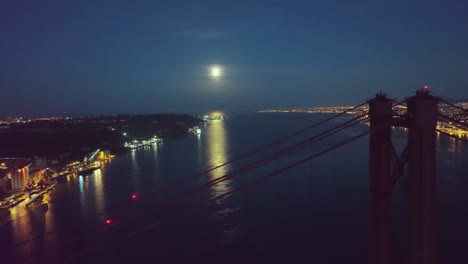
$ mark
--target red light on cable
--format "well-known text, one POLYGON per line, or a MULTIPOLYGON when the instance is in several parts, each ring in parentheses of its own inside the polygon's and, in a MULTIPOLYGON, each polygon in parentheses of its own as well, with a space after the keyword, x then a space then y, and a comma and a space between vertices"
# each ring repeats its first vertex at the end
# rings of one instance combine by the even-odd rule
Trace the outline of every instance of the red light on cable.
POLYGON ((112 224, 112 220, 110 219, 106 219, 105 222, 105 224, 109 225, 112 224))
POLYGON ((131 197, 134 201, 135 200, 137 199, 137 195, 136 194, 132 194, 131 197))

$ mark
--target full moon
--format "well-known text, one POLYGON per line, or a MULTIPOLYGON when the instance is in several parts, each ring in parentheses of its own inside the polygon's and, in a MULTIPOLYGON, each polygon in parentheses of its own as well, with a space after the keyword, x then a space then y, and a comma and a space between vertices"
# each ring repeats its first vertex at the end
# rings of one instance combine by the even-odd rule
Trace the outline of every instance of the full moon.
POLYGON ((214 67, 213 69, 212 67, 211 73, 213 77, 217 77, 220 76, 220 69, 218 67, 214 67))

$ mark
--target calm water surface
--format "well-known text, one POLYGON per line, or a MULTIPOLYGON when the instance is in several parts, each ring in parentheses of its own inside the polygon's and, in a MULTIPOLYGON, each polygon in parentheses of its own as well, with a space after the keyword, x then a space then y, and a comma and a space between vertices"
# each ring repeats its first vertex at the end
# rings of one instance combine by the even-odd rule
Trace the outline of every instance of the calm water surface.
MULTIPOLYGON (((360 125, 272 163, 184 197, 179 195, 169 203, 158 202, 212 179, 219 177, 320 131, 322 127, 299 138, 276 146, 244 161, 233 163, 170 189, 164 188, 180 179, 192 176, 208 168, 216 166, 327 117, 327 115, 297 114, 240 114, 224 121, 214 121, 203 127, 201 135, 191 135, 161 144, 131 151, 106 163, 101 169, 86 177, 71 177, 44 198, 50 207, 44 213, 39 206, 14 208, 9 216, 2 216, 0 226, 0 259, 23 263, 129 263, 133 262, 170 263, 178 262, 193 263, 244 263, 300 261, 314 263, 367 263, 368 188, 367 181, 368 141, 366 137, 278 176, 252 189, 216 200, 209 206, 199 206, 206 201, 280 168, 367 129, 366 125, 360 125), (108 217, 112 222, 111 226, 103 224, 108 217), (129 199, 132 193, 138 194, 136 200, 129 199)), ((438 140, 438 229, 439 256, 444 263, 468 263, 468 162, 468 149, 467 144, 441 136, 438 140)), ((406 195, 406 179, 402 178, 396 187, 394 195, 394 227, 396 255, 403 255, 408 238, 406 195)), ((398 150, 403 148, 406 138, 404 131, 395 130, 394 142, 398 150)), ((333 121, 328 127, 344 120, 333 121)))

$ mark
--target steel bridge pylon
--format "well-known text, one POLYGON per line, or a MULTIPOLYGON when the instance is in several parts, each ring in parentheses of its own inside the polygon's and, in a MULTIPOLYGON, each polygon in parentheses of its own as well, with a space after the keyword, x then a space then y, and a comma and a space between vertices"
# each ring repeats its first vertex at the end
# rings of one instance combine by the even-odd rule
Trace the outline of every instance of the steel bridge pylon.
POLYGON ((436 166, 436 132, 438 99, 429 94, 428 89, 422 89, 414 96, 406 100, 407 106, 407 114, 402 116, 396 115, 393 111, 393 101, 383 93, 377 94, 375 98, 369 101, 370 129, 369 154, 369 183, 370 205, 370 264, 386 264, 401 263, 395 258, 391 228, 391 195, 394 186, 406 163, 409 183, 409 201, 411 238, 407 264, 436 264, 435 239, 436 166), (408 139, 406 147, 401 155, 396 154, 391 137, 392 126, 408 128, 408 139))

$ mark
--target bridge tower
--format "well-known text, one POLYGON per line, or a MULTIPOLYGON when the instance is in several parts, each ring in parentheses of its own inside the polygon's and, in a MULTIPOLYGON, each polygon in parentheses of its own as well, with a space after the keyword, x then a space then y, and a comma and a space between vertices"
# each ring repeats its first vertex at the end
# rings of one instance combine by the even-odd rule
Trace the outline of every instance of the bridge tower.
POLYGON ((408 136, 408 171, 410 196, 411 234, 410 264, 436 264, 435 243, 435 216, 436 194, 436 134, 435 129, 437 125, 437 114, 438 100, 434 97, 430 95, 427 89, 422 89, 408 101, 408 127, 409 131, 408 136))
POLYGON ((401 173, 406 162, 410 188, 409 201, 411 237, 409 253, 409 264, 436 264, 435 243, 436 167, 436 137, 435 130, 437 123, 437 109, 438 99, 430 95, 426 87, 419 91, 412 97, 407 100, 407 115, 397 118, 393 117, 392 102, 384 93, 377 94, 375 98, 369 101, 370 125, 369 160, 370 223, 370 264, 388 264, 395 263, 391 234, 391 193, 398 172, 392 164, 396 162, 401 173), (391 139, 391 126, 408 127, 408 143, 401 158, 394 154, 394 149, 391 139))
POLYGON ((378 93, 374 100, 369 101, 370 126, 369 159, 369 182, 370 204, 370 263, 375 264, 389 264, 393 263, 391 259, 391 232, 390 228, 391 220, 391 197, 390 195, 392 179, 391 167, 392 157, 391 127, 392 117, 392 101, 386 97, 384 93, 378 93))

